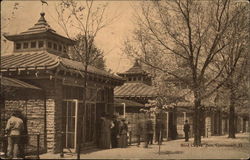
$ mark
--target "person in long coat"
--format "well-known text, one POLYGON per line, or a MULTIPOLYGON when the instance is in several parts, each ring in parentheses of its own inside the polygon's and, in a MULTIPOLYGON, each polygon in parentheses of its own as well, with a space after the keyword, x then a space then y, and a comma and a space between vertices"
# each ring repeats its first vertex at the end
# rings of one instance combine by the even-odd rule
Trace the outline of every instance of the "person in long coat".
POLYGON ((119 138, 118 147, 121 148, 126 148, 128 146, 127 137, 128 127, 126 123, 125 124, 125 119, 124 117, 121 121, 119 128, 119 138))
POLYGON ((118 138, 117 137, 119 133, 119 122, 116 115, 115 114, 112 118, 114 126, 111 128, 111 142, 112 148, 117 148, 118 146, 118 138))
POLYGON ((188 120, 185 120, 184 129, 183 130, 185 134, 185 141, 186 143, 189 139, 189 137, 190 125, 188 124, 188 120))
POLYGON ((155 134, 156 132, 155 138, 155 142, 158 142, 159 145, 163 140, 163 135, 162 134, 164 129, 164 125, 161 119, 159 118, 157 118, 155 128, 155 134))
POLYGON ((138 120, 138 121, 136 125, 136 132, 135 132, 137 139, 137 146, 140 146, 141 139, 143 134, 143 121, 142 120, 138 120))
POLYGON ((152 120, 148 117, 147 117, 144 124, 144 132, 145 142, 145 146, 143 147, 147 148, 149 144, 153 144, 153 124, 152 120))
POLYGON ((110 149, 111 145, 111 131, 112 123, 110 118, 109 115, 105 115, 107 116, 101 118, 101 134, 100 147, 104 149, 110 149))

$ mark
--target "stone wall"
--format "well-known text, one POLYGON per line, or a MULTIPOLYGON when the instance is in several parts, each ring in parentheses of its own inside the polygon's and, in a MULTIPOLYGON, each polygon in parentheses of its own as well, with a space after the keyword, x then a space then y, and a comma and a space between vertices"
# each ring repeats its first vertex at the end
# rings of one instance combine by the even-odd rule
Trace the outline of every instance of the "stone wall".
POLYGON ((6 99, 5 102, 5 112, 1 113, 2 114, 4 113, 5 120, 4 124, 9 119, 12 112, 12 110, 18 109, 22 111, 22 113, 27 119, 27 127, 29 138, 28 145, 28 149, 34 150, 36 149, 37 141, 37 134, 40 134, 40 146, 41 151, 42 151, 46 150, 45 131, 45 123, 44 119, 45 115, 45 108, 44 99, 40 98, 41 99, 36 99, 20 100, 16 99, 10 100, 12 99, 6 99))
POLYGON ((62 97, 63 92, 62 87, 62 80, 60 79, 54 79, 54 78, 50 80, 48 79, 37 79, 32 81, 31 83, 41 88, 45 91, 46 105, 46 121, 45 119, 46 125, 46 135, 45 137, 47 141, 47 152, 58 153, 60 150, 61 140, 61 136, 60 134, 61 130, 61 126, 62 116, 61 118, 62 112, 62 103, 63 95, 62 97))
POLYGON ((54 121, 55 117, 55 100, 53 99, 46 99, 46 130, 47 134, 46 132, 47 144, 47 150, 48 152, 52 152, 54 149, 56 145, 55 142, 55 125, 54 121))

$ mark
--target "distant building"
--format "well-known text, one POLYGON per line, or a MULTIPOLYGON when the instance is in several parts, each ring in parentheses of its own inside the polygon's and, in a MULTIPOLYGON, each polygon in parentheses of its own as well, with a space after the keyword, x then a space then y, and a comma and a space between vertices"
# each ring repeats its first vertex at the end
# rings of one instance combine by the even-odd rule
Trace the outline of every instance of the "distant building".
MULTIPOLYGON (((42 150, 50 152, 59 152, 61 147, 71 149, 73 152, 76 148, 77 143, 81 143, 85 147, 95 147, 97 142, 96 130, 99 128, 95 125, 103 112, 107 112, 113 115, 114 109, 114 88, 124 83, 122 78, 91 66, 88 67, 87 77, 84 77, 84 65, 80 62, 74 61, 67 58, 68 48, 76 42, 59 34, 49 26, 45 19, 45 13, 41 13, 41 16, 37 23, 26 31, 15 35, 5 35, 6 39, 14 42, 14 52, 10 55, 1 55, 1 74, 8 79, 15 79, 17 83, 29 84, 30 86, 34 86, 32 91, 25 90, 14 91, 15 95, 11 95, 12 93, 5 91, 1 104, 1 124, 7 120, 9 111, 15 108, 20 109, 27 116, 28 122, 28 132, 32 138, 32 135, 40 133, 40 141, 42 150), (83 130, 83 137, 82 142, 77 142, 77 135, 78 113, 78 109, 83 106, 83 96, 84 78, 87 78, 86 108, 84 106, 83 130), (60 135, 63 131, 63 136, 60 135)), ((37 143, 32 140, 31 144, 37 143)), ((1 130, 5 127, 1 125, 1 130)))

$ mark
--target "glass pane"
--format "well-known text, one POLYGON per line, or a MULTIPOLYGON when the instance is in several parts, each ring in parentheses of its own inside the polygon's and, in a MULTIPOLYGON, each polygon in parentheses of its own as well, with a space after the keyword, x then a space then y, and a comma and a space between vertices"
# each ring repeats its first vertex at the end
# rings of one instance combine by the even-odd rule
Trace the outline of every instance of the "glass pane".
POLYGON ((29 43, 28 42, 24 42, 23 45, 24 50, 25 49, 28 48, 29 43))
POLYGON ((16 43, 16 49, 21 49, 21 43, 16 43))
POLYGON ((67 147, 70 148, 74 148, 74 134, 72 133, 68 133, 67 136, 67 147))
POLYGON ((68 118, 70 119, 69 124, 68 131, 72 133, 76 132, 75 131, 75 118, 73 117, 68 118))

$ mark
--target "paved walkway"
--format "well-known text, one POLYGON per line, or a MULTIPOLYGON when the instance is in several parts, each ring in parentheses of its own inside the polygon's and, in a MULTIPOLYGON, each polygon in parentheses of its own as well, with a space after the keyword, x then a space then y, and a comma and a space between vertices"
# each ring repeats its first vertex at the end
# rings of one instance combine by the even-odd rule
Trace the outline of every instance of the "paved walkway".
MULTIPOLYGON (((138 147, 136 146, 130 146, 127 148, 120 148, 105 150, 93 150, 86 153, 81 154, 81 159, 246 159, 250 157, 250 140, 249 133, 244 133, 242 134, 237 134, 235 139, 228 139, 227 136, 215 136, 207 138, 202 138, 202 147, 193 147, 192 145, 193 139, 190 139, 190 142, 186 142, 182 139, 165 142, 161 145, 160 154, 159 153, 159 145, 152 145, 148 148, 143 148, 143 146, 138 147)), ((52 154, 48 153, 40 156, 40 158, 44 159, 49 158, 56 159, 60 158, 59 154, 52 154)), ((72 155, 66 154, 64 158, 67 159, 75 159, 77 155, 72 155)))

